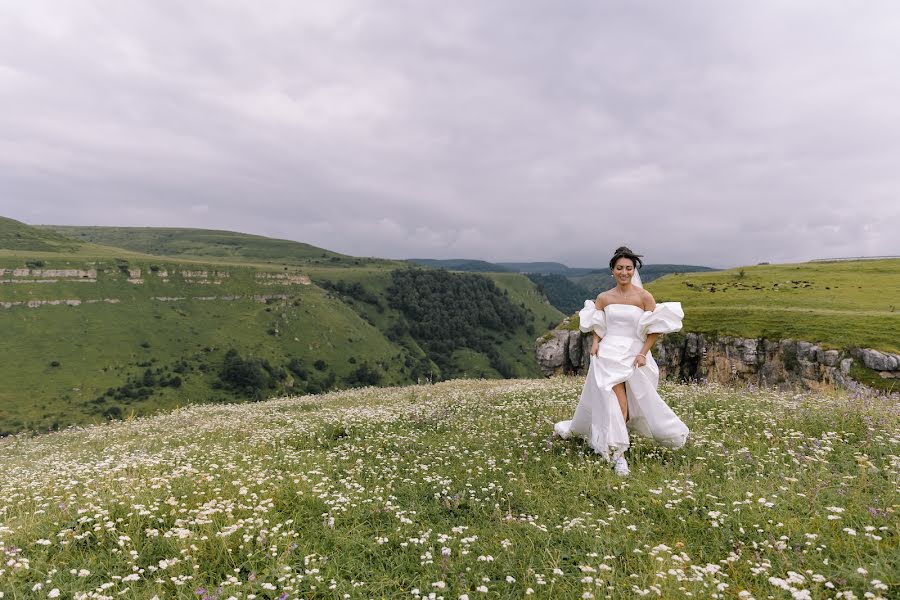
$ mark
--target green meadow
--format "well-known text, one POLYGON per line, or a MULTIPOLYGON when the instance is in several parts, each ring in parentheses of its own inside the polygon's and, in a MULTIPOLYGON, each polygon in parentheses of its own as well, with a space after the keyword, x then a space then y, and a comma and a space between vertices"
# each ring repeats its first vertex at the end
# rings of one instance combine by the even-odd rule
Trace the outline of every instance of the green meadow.
POLYGON ((672 274, 652 282, 647 287, 658 301, 681 301, 685 312, 685 330, 713 334, 775 339, 793 338, 813 342, 827 348, 846 349, 857 347, 867 347, 895 353, 900 349, 900 259, 886 259, 752 266, 707 273, 672 274))
POLYGON ((717 598, 896 599, 900 584, 900 493, 900 424, 895 404, 887 398, 752 391, 706 386, 664 384, 659 391, 692 430, 685 448, 672 452, 635 436, 628 457, 633 473, 623 480, 581 441, 552 438, 552 422, 572 417, 582 379, 564 377, 536 380, 457 380, 430 386, 371 388, 245 404, 192 406, 156 416, 31 437, 23 435, 0 439, 0 588, 5 600, 114 598, 199 600, 333 598, 717 598))

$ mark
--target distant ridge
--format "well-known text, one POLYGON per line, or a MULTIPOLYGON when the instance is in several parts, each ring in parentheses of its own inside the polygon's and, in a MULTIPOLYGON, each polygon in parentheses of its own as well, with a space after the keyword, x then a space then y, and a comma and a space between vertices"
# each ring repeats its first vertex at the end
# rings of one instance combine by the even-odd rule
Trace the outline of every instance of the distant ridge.
POLYGON ((812 259, 808 262, 829 262, 850 261, 873 260, 881 260, 896 259, 900 258, 900 255, 888 255, 884 256, 871 256, 849 257, 820 258, 816 259, 812 259))
POLYGON ((477 272, 509 272, 510 270, 498 264, 480 260, 466 259, 429 259, 414 258, 406 260, 408 262, 434 268, 441 268, 454 271, 477 272))
MULTIPOLYGON (((516 272, 523 273, 544 274, 548 275, 552 274, 561 275, 567 277, 577 277, 594 273, 601 272, 600 268, 573 268, 561 263, 555 262, 504 262, 499 264, 509 270, 516 272)), ((605 272, 606 268, 601 270, 605 272)))
MULTIPOLYGON (((569 267, 564 264, 556 262, 530 262, 528 263, 498 263, 499 265, 516 272, 538 274, 556 274, 565 276, 576 282, 580 279, 590 276, 610 277, 610 272, 607 265, 592 267, 569 267)), ((641 269, 641 274, 644 281, 650 281, 664 274, 675 272, 702 272, 719 270, 710 267, 694 265, 670 264, 646 264, 641 269)))
POLYGON ((9 218, 0 216, 0 250, 47 252, 70 252, 78 249, 82 245, 76 240, 56 232, 43 230, 9 218))
POLYGON ((230 231, 186 228, 133 227, 79 226, 41 225, 34 228, 50 233, 67 236, 76 240, 124 249, 149 255, 203 259, 223 259, 231 261, 300 264, 318 263, 335 264, 350 262, 359 259, 301 242, 230 231))

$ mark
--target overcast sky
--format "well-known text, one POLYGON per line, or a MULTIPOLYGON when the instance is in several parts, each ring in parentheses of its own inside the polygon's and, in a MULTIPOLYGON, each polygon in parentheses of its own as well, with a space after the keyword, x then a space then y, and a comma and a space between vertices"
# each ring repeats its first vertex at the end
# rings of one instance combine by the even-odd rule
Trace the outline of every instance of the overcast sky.
POLYGON ((0 214, 34 224, 169 226, 226 229, 297 240, 358 256, 472 258, 500 261, 557 260, 573 266, 603 266, 614 248, 623 243, 644 254, 648 262, 726 266, 841 256, 900 255, 900 4, 894 0, 734 1, 388 1, 14 0, 0 3, 0 214))

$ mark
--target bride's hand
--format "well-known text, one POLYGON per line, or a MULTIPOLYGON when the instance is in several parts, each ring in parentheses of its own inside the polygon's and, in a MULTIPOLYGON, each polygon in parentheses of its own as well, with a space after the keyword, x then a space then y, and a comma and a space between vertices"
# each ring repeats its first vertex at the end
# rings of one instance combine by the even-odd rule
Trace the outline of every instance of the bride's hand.
POLYGON ((590 356, 594 357, 598 356, 599 350, 599 341, 595 340, 592 344, 590 352, 590 356))
POLYGON ((634 367, 639 368, 645 366, 647 361, 646 362, 646 357, 642 355, 637 355, 635 358, 634 363, 634 367))

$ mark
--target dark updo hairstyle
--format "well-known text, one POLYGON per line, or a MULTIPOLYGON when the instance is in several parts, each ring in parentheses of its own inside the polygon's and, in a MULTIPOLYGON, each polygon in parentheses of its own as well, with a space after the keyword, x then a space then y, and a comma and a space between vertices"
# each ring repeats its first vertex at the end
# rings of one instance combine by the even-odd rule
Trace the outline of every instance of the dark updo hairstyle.
POLYGON ((616 249, 613 256, 609 262, 610 270, 614 270, 617 261, 622 258, 626 258, 631 260, 635 268, 638 269, 642 266, 641 255, 635 254, 632 250, 625 246, 623 246, 616 249))

